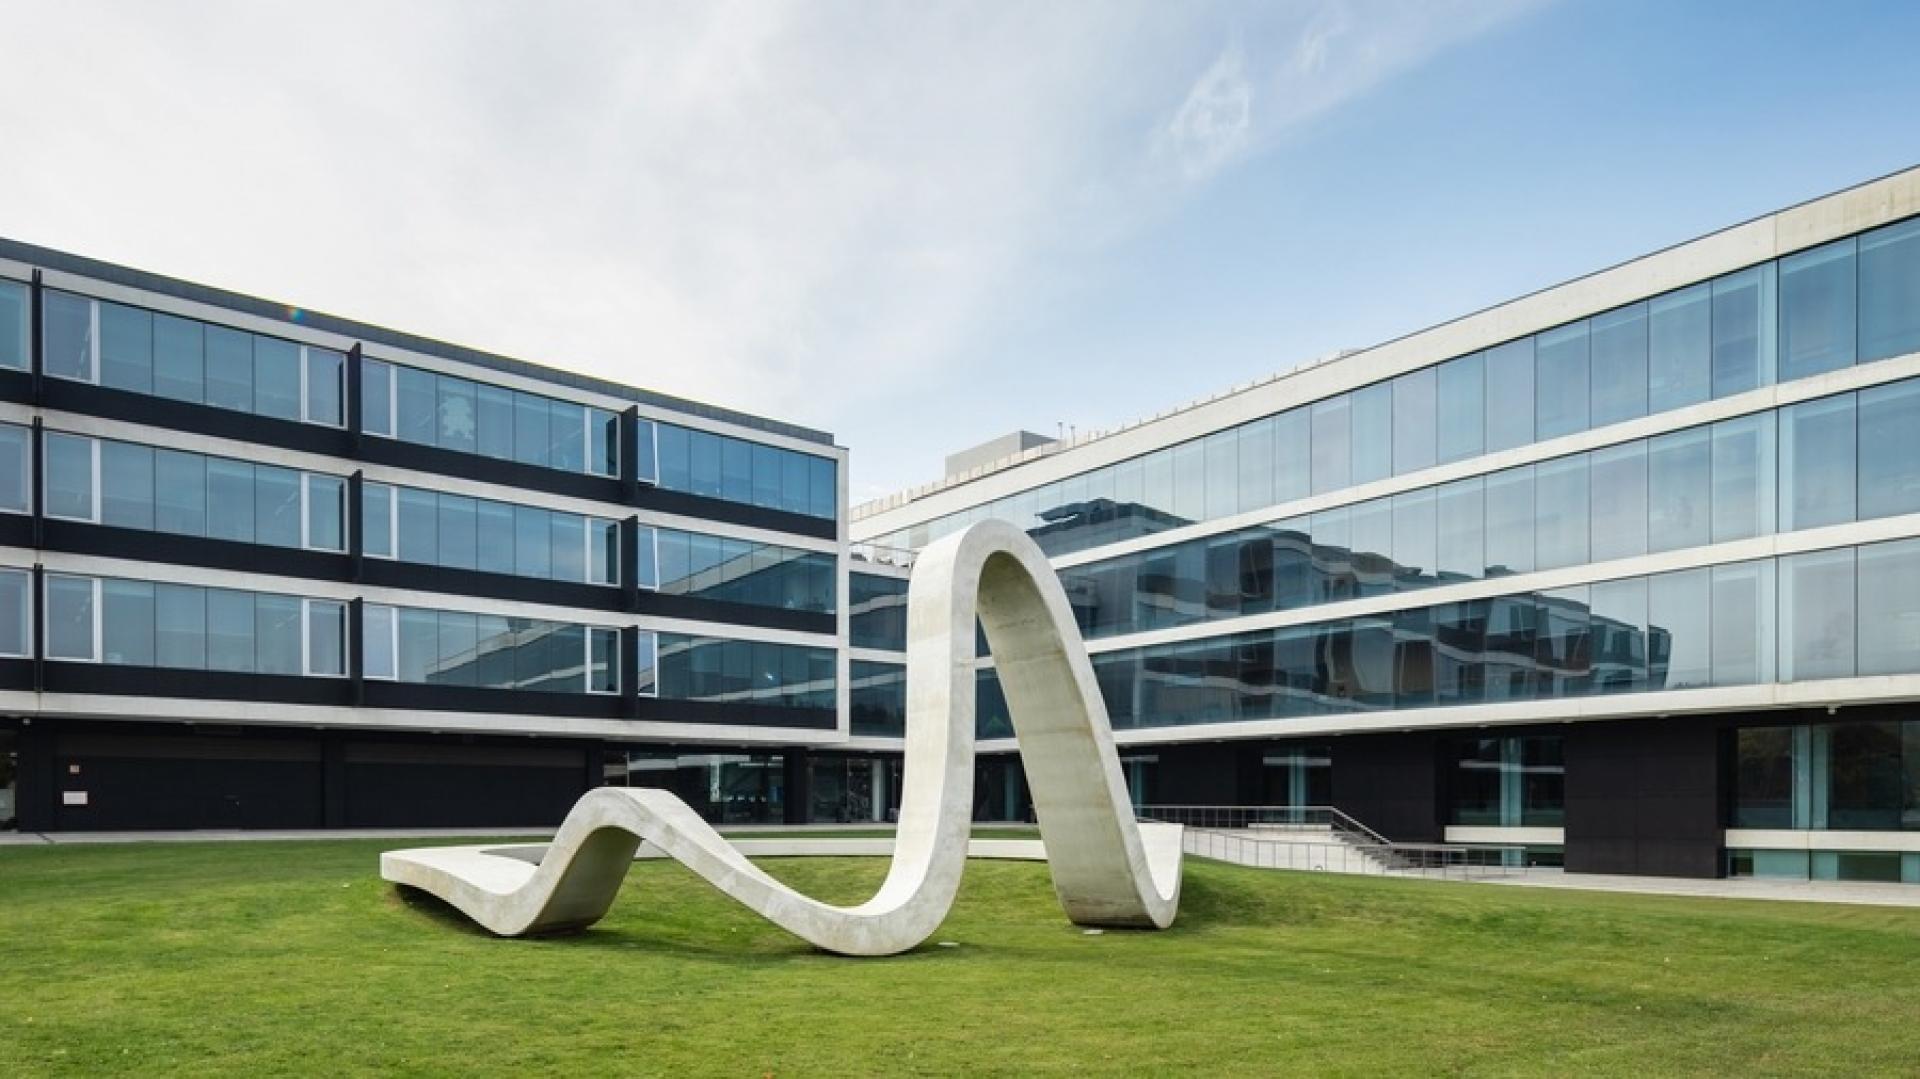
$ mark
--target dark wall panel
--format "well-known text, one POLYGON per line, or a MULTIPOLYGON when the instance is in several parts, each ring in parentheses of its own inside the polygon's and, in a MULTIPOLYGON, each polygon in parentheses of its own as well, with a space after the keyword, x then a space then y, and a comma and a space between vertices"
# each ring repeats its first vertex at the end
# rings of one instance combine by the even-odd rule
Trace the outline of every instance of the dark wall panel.
POLYGON ((180 733, 167 735, 63 735, 55 738, 52 757, 54 786, 51 829, 63 831, 270 828, 316 828, 323 825, 323 777, 318 739, 251 738, 180 733), (66 805, 69 794, 85 796, 86 805, 66 805))
POLYGON ((1333 797, 1334 806, 1391 840, 1407 842, 1438 842, 1444 837, 1439 736, 1432 733, 1414 732, 1377 735, 1345 736, 1331 740, 1333 797))
POLYGON ((1250 758, 1258 762, 1259 744, 1241 742, 1193 746, 1125 747, 1119 751, 1123 759, 1136 754, 1158 758, 1157 765, 1148 771, 1152 778, 1145 796, 1149 803, 1169 805, 1244 805, 1253 802, 1257 789, 1245 783, 1246 761, 1250 758))
POLYGON ((1566 868, 1573 872, 1699 877, 1723 875, 1723 786, 1718 725, 1712 718, 1679 718, 1570 724, 1566 729, 1566 868))
POLYGON ((557 825, 587 787, 586 761, 597 744, 571 744, 529 740, 525 742, 447 740, 360 740, 346 742, 341 753, 346 797, 344 824, 351 827, 508 827, 557 825))

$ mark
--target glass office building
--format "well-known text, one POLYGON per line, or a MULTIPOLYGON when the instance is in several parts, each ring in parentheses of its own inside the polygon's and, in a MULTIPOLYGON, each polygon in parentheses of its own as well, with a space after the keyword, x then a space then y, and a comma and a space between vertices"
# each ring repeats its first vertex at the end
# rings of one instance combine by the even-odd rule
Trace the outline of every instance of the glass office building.
POLYGON ((874 775, 828 752, 846 737, 844 453, 827 434, 18 243, 0 241, 0 827, 34 830, 555 824, 583 790, 607 782, 658 782, 681 789, 718 820, 805 820, 819 803, 871 819, 874 775))
MULTIPOLYGON (((1332 804, 1397 840, 1511 842, 1563 859, 1569 870, 1709 876, 1735 874, 1920 881, 1920 418, 1920 169, 1816 200, 1379 346, 1333 358, 1116 432, 1049 447, 855 509, 853 538, 876 552, 850 579, 851 731, 858 745, 881 749, 900 732, 901 563, 929 542, 989 516, 1021 524, 1052 558, 1086 638, 1137 801, 1151 804, 1332 804)), ((1011 729, 987 659, 980 672, 979 729, 991 749, 1008 750, 1011 729)), ((1016 762, 984 763, 990 816, 1025 812, 1016 762)))

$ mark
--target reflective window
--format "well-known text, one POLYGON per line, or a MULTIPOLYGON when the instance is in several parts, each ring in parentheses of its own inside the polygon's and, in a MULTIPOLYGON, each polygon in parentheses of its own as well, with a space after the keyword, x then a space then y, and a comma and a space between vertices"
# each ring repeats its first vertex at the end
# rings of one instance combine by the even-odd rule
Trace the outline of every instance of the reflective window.
POLYGON ((26 371, 29 366, 29 321, 27 309, 29 304, 29 291, 26 285, 17 282, 0 280, 0 368, 26 371))
POLYGON ((1707 568, 1655 575, 1649 578, 1648 596, 1650 689, 1682 689, 1708 685, 1712 680, 1712 642, 1709 635, 1712 583, 1707 568))
POLYGON ((1712 395, 1711 360, 1712 351, 1711 284, 1704 283, 1653 298, 1648 303, 1648 407, 1652 414, 1705 401, 1712 395))
POLYGON ((31 432, 28 428, 0 423, 0 512, 26 513, 31 511, 31 432))
POLYGON ((156 493, 154 527, 160 531, 194 535, 208 535, 208 505, 209 491, 207 459, 199 454, 160 449, 155 451, 154 469, 156 493))
POLYGON ((1486 369, 1486 430, 1485 449, 1490 452, 1522 446, 1535 441, 1535 372, 1534 339, 1528 338, 1489 349, 1484 353, 1486 369))
MULTIPOLYGON (((658 455, 659 485, 665 489, 742 502, 766 508, 832 519, 838 512, 837 465, 833 459, 666 424, 656 424, 654 432, 658 455)), ((1191 496, 1203 502, 1206 496, 1203 485, 1191 496)))
POLYGON ((148 530, 153 529, 155 521, 155 487, 154 450, 149 447, 117 442, 99 442, 101 491, 100 496, 100 523, 112 526, 148 530))
POLYGON ((1274 421, 1270 418, 1243 425, 1239 430, 1237 490, 1236 511, 1245 512, 1274 505, 1273 469, 1274 465, 1274 421))
POLYGON ((302 494, 299 472, 256 464, 254 471, 255 542, 282 546, 297 547, 301 545, 302 510, 302 494))
POLYGON ((1596 693, 1638 692, 1649 686, 1649 578, 1635 578, 1595 583, 1589 589, 1591 637, 1591 689, 1596 693))
POLYGON ((1774 531, 1774 416, 1770 412, 1717 423, 1712 427, 1712 541, 1717 543, 1763 535, 1774 531))
POLYGON ((1540 570, 1580 564, 1588 561, 1590 527, 1589 520, 1590 500, 1587 457, 1579 455, 1535 465, 1535 567, 1540 570))
POLYGON ((1437 460, 1443 463, 1479 456, 1485 445, 1486 413, 1485 361, 1483 355, 1477 353, 1439 365, 1437 372, 1437 460))
POLYGON ((0 655, 15 657, 26 657, 31 655, 33 645, 31 625, 31 574, 23 570, 0 570, 0 655))
POLYGON ((830 711, 836 707, 836 657, 833 649, 662 633, 657 639, 658 693, 661 698, 742 702, 763 707, 830 711))
POLYGON ((1854 550, 1842 549, 1789 556, 1779 560, 1779 609, 1783 637, 1780 648, 1780 678, 1785 681, 1853 676, 1855 672, 1855 609, 1854 550))
POLYGON ((50 516, 149 531, 333 551, 344 550, 344 479, 142 445, 50 432, 46 435, 48 510, 50 516))
POLYGON ((247 673, 253 670, 255 659, 254 636, 256 617, 255 597, 250 593, 221 589, 206 589, 205 594, 207 637, 206 652, 208 669, 213 670, 247 673))
POLYGON ((135 666, 293 676, 344 676, 344 602, 146 581, 51 575, 47 578, 49 658, 135 666))
MULTIPOLYGON (((619 417, 616 413, 576 403, 374 360, 362 361, 363 431, 419 444, 567 471, 609 476, 619 475, 619 417)), ((651 446, 651 425, 642 422, 642 434, 651 446)), ((320 395, 323 406, 336 398, 329 389, 320 395)), ((309 411, 315 406, 310 388, 309 411)), ((309 387, 315 377, 309 366, 309 387)))
POLYGON ((1712 393, 1716 399, 1771 384, 1775 268, 1768 264, 1713 280, 1712 284, 1712 393))
POLYGON ((1855 241, 1850 238, 1783 258, 1779 263, 1779 377, 1783 380, 1797 379, 1854 364, 1856 317, 1855 284, 1855 241))
POLYGON ((896 665, 854 661, 850 670, 850 721, 853 734, 900 737, 904 734, 905 712, 905 683, 904 668, 896 665))
POLYGON ((1859 355, 1864 363, 1920 350, 1920 218, 1879 229, 1859 237, 1859 355))
POLYGON ((1843 395, 1806 402, 1782 410, 1780 421, 1780 526, 1783 532, 1854 521, 1856 443, 1854 394, 1843 395))
POLYGON ((254 372, 252 339, 249 334, 225 327, 207 326, 204 335, 205 349, 206 404, 241 411, 251 411, 254 399, 254 372))
POLYGON ((139 393, 152 393, 152 315, 146 311, 114 304, 102 304, 99 313, 100 344, 98 352, 100 385, 139 393))
POLYGON ((1535 375, 1536 410, 1535 419, 1535 438, 1544 440, 1585 430, 1589 425, 1590 389, 1588 323, 1583 321, 1539 334, 1536 339, 1535 375))
POLYGON ((1305 497, 1312 493, 1314 462, 1312 443, 1313 418, 1310 410, 1302 408, 1285 412, 1276 417, 1275 446, 1275 503, 1281 503, 1305 497))
POLYGON ((257 414, 296 421, 301 418, 303 376, 300 347, 289 342, 256 336, 254 340, 254 394, 253 411, 257 414))
POLYGON ((1205 506, 1201 516, 1206 520, 1233 515, 1238 509, 1239 449, 1237 428, 1208 435, 1202 443, 1205 459, 1205 506))
POLYGON ((43 299, 47 374, 122 390, 236 410, 276 418, 336 426, 343 422, 339 405, 345 359, 340 353, 276 338, 50 290, 43 299))
POLYGON ((1857 631, 1858 673, 1864 676, 1920 672, 1920 539, 1860 546, 1857 557, 1858 614, 1857 631))
POLYGON ((198 670, 208 668, 207 590, 199 587, 157 583, 155 587, 155 664, 162 667, 198 670))
POLYGON ((205 354, 205 326, 197 321, 156 313, 153 317, 153 391, 157 396, 191 402, 206 401, 205 354))
POLYGON ((97 623, 95 609, 95 581, 89 578, 50 574, 45 577, 47 634, 46 653, 49 659, 92 661, 97 658, 97 623))
POLYGON ((1438 487, 1436 502, 1436 528, 1437 534, 1436 563, 1442 582, 1479 579, 1485 574, 1488 563, 1486 556, 1484 478, 1475 477, 1438 487))
POLYGON ((393 396, 394 389, 392 367, 379 361, 363 359, 361 367, 361 423, 363 432, 388 437, 396 437, 393 422, 395 407, 393 396))
POLYGON ((1639 417, 1647 414, 1649 381, 1648 360, 1648 306, 1644 301, 1591 318, 1590 351, 1591 381, 1591 424, 1596 427, 1639 417))
POLYGON ((1316 402, 1311 408, 1311 456, 1312 492, 1317 494, 1340 489, 1352 485, 1349 451, 1351 446, 1350 399, 1346 394, 1316 402))
POLYGON ((1393 472, 1403 474, 1432 466, 1437 461, 1437 372, 1435 368, 1427 368, 1398 377, 1392 383, 1393 425, 1393 472))
POLYGON ((1351 392, 1351 427, 1350 482, 1357 485, 1392 475, 1392 441, 1393 435, 1392 388, 1390 383, 1381 383, 1351 392))
POLYGON ((81 381, 94 381, 94 354, 97 331, 93 303, 85 298, 48 290, 42 299, 44 368, 47 375, 81 381))
MULTIPOLYGON (((370 604, 363 607, 365 677, 406 683, 561 693, 618 694, 621 683, 618 630, 569 623, 370 604)), ((643 656, 651 653, 651 632, 640 631, 643 656)))
MULTIPOLYGON (((1198 521, 1205 517, 1205 447, 1200 441, 1193 441, 1173 447, 1174 484, 1172 493, 1174 514, 1183 521, 1198 521)), ((1055 504, 1067 502, 1059 493, 1056 485, 1055 504)))
POLYGON ((207 535, 211 538, 253 543, 255 522, 254 501, 254 467, 249 463, 208 457, 204 461, 207 489, 207 535))
POLYGON ((1392 499, 1392 541, 1391 552, 1395 574, 1402 589, 1422 587, 1437 583, 1438 547, 1435 491, 1429 488, 1395 495, 1392 499))
POLYGON ((83 437, 47 432, 44 438, 46 461, 45 491, 46 499, 46 513, 50 516, 91 521, 96 517, 94 490, 95 458, 95 442, 83 437))
POLYGON ((832 554, 660 528, 656 536, 659 565, 659 592, 778 609, 828 613, 835 610, 835 575, 838 563, 832 554))
POLYGON ((1646 441, 1636 441, 1590 453, 1589 479, 1591 491, 1591 560, 1598 561, 1642 555, 1648 550, 1648 454, 1646 441))
POLYGON ((1711 567, 1711 589, 1712 684, 1717 685, 1746 685, 1773 681, 1774 665, 1773 629, 1775 568, 1772 560, 1711 567))
POLYGON ((362 485, 365 555, 450 568, 592 584, 619 584, 619 522, 447 493, 370 482, 362 485))
POLYGON ((101 581, 103 663, 151 667, 155 661, 155 586, 149 582, 108 579, 101 581))
POLYGON ((1862 520, 1920 511, 1920 380, 1909 381, 1863 390, 1858 393, 1858 515, 1862 520))
POLYGON ((1705 545, 1712 541, 1711 497, 1712 481, 1711 430, 1705 426, 1659 436, 1648 441, 1648 549, 1658 551, 1705 545))
MULTIPOLYGON (((1060 555, 1111 541, 1116 529, 1075 530, 1125 517, 1129 535, 1141 535, 1410 471, 1682 407, 1851 364, 1913 351, 1920 337, 1920 223, 1903 223, 1726 275, 1294 410, 910 527, 879 542, 914 549, 979 517, 1001 517, 1036 532, 1048 554, 1060 555), (1104 510, 1110 489, 1118 507, 1104 510)), ((1725 499, 1708 530, 1715 539, 1765 533, 1773 525, 1773 433, 1758 429, 1747 447, 1729 430, 1718 441, 1717 491, 1751 486, 1752 500, 1725 499)), ((1690 444, 1649 446, 1651 511, 1697 509, 1684 487, 1661 492, 1661 467, 1692 464, 1690 444)), ((1696 541, 1685 529, 1651 539, 1667 549, 1696 541)), ((1889 468, 1913 455, 1886 458, 1889 468)), ((663 461, 676 450, 663 442, 663 461)))
POLYGON ((849 577, 849 622, 850 642, 853 647, 901 651, 905 650, 907 580, 860 573, 851 573, 849 577))
POLYGON ((1524 466, 1488 475, 1485 479, 1486 535, 1487 577, 1529 572, 1535 568, 1534 466, 1524 466))

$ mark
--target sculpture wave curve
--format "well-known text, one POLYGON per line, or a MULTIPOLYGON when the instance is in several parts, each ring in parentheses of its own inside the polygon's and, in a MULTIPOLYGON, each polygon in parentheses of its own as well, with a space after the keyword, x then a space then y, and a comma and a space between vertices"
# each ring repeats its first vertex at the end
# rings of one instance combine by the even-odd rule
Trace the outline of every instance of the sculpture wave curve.
POLYGON ((928 546, 917 559, 909 585, 904 779, 898 831, 889 873, 874 897, 854 907, 833 906, 804 896, 764 873, 669 790, 603 787, 583 795, 546 847, 448 847, 386 852, 380 860, 383 879, 431 892, 498 936, 548 934, 585 928, 606 914, 642 841, 685 865, 723 893, 821 949, 848 955, 889 955, 912 949, 933 932, 951 909, 967 856, 974 780, 975 622, 983 625, 1008 705, 1058 900, 1074 924, 1165 929, 1177 914, 1181 879, 1180 826, 1135 822, 1106 711, 1063 589, 1041 551, 1025 533, 1004 522, 986 520, 928 546))

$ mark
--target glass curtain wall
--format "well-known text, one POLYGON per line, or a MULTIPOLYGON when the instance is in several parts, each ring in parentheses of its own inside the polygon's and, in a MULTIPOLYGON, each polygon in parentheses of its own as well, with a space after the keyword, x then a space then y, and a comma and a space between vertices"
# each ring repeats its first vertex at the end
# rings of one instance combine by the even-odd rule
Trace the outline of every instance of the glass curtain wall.
POLYGON ((1889 226, 1638 302, 1412 373, 979 506, 876 539, 881 545, 915 549, 976 519, 999 516, 1029 530, 1054 555, 1257 509, 1499 450, 1509 449, 1920 349, 1920 219, 1889 226))

